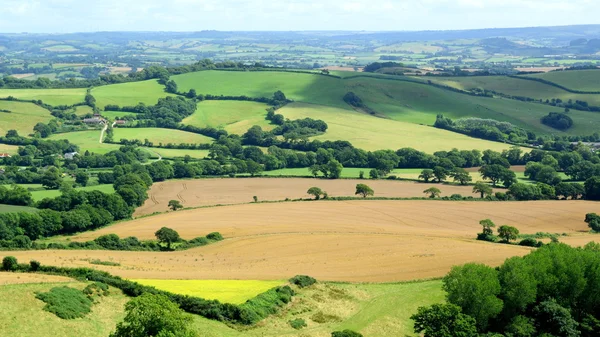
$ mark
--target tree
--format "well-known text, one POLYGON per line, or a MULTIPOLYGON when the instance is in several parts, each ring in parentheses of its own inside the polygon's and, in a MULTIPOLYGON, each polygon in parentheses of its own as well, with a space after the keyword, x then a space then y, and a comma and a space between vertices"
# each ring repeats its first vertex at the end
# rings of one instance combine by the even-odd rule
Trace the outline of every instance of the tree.
POLYGON ((346 329, 342 331, 336 331, 331 333, 331 337, 362 337, 364 336, 360 333, 354 331, 352 330, 346 329))
POLYGON ((433 174, 437 181, 440 183, 447 178, 448 172, 445 168, 440 166, 436 166, 433 170, 433 174))
POLYGON ((493 228, 497 227, 496 226, 492 220, 488 219, 484 219, 479 222, 483 229, 482 233, 485 235, 493 235, 493 228))
POLYGON ((503 225, 498 228, 498 236, 503 239, 507 243, 508 243, 512 240, 516 240, 517 239, 519 234, 519 230, 516 228, 511 226, 503 225))
POLYGON ((312 187, 308 189, 307 194, 312 195, 315 197, 315 200, 319 200, 320 198, 324 193, 320 188, 316 187, 312 187))
POLYGON ((169 80, 166 84, 166 88, 165 90, 170 93, 177 93, 178 91, 178 87, 176 82, 172 80, 169 80))
POLYGON ((455 182, 457 181, 462 185, 466 185, 473 180, 471 176, 468 172, 463 169, 456 169, 454 173, 452 175, 455 182))
POLYGON ((55 167, 50 167, 43 175, 40 180, 41 184, 47 189, 58 189, 61 185, 63 183, 63 179, 61 174, 59 170, 55 167))
POLYGON ((483 199, 485 196, 490 195, 493 193, 493 189, 487 184, 483 182, 476 182, 474 187, 473 188, 473 193, 480 193, 481 198, 483 199))
POLYGON ((197 97, 197 93, 195 89, 190 89, 186 95, 186 97, 192 99, 197 97))
POLYGON ((279 90, 274 93, 273 98, 276 101, 283 103, 287 101, 287 98, 285 94, 280 90, 279 90))
POLYGON ((473 337, 477 336, 476 322, 474 318, 461 312, 461 308, 453 304, 435 304, 429 307, 419 307, 416 314, 410 317, 414 322, 414 333, 422 333, 424 337, 473 337))
POLYGON ((250 173, 251 176, 254 176, 261 173, 263 171, 264 167, 263 165, 258 163, 251 159, 247 160, 246 159, 247 172, 250 173))
POLYGON ((569 337, 579 337, 580 333, 577 328, 579 325, 576 320, 572 318, 570 311, 557 303, 555 299, 549 299, 551 300, 544 301, 534 308, 534 315, 535 313, 538 331, 548 333, 554 336, 569 337))
POLYGON ((110 337, 192 337, 196 335, 191 328, 192 318, 181 310, 178 306, 163 295, 154 295, 146 293, 129 301, 125 306, 126 315, 123 322, 117 323, 116 332, 110 335, 110 337))
POLYGON ((168 202, 168 206, 172 211, 176 211, 183 208, 184 206, 179 202, 181 201, 175 200, 171 200, 168 202))
POLYGON ((434 171, 430 169, 425 169, 421 171, 421 173, 418 178, 421 179, 423 179, 426 183, 434 177, 434 171))
POLYGON ((77 171, 75 177, 75 182, 80 185, 82 186, 86 186, 89 180, 89 176, 86 172, 82 171, 77 171))
POLYGON ((501 291, 501 287, 499 281, 497 271, 490 267, 482 264, 469 263, 462 266, 453 267, 451 271, 443 279, 443 288, 447 293, 447 301, 460 307, 464 313, 474 318, 480 331, 485 331, 488 325, 489 320, 498 315, 501 311, 504 303, 496 297, 501 291))
POLYGON ((86 104, 87 105, 93 108, 96 106, 96 100, 90 93, 86 94, 84 100, 86 104))
POLYGON ((595 232, 596 232, 600 233, 600 215, 599 215, 595 213, 587 213, 585 217, 585 221, 591 229, 595 232))
POLYGON ((342 164, 338 161, 334 159, 333 159, 326 164, 326 168, 329 173, 328 177, 332 179, 336 179, 340 177, 342 172, 343 168, 342 164))
POLYGON ((585 198, 589 200, 600 200, 600 176, 596 176, 590 178, 586 180, 584 185, 585 189, 585 198))
POLYGON ((171 249, 171 244, 180 240, 180 236, 175 230, 165 227, 160 228, 155 234, 156 237, 160 243, 166 243, 168 249, 171 249))
POLYGON ((442 191, 435 187, 430 187, 422 192, 429 195, 429 198, 436 198, 440 196, 441 192, 442 191))
POLYGON ((365 184, 357 184, 356 186, 356 190, 355 195, 362 195, 364 199, 365 198, 368 196, 373 196, 375 191, 365 184))
POLYGON ((15 257, 11 256, 7 256, 3 258, 2 263, 2 269, 5 271, 13 271, 17 269, 18 265, 17 259, 15 257))
POLYGON ((486 165, 481 167, 479 171, 484 179, 488 179, 492 181, 492 185, 495 187, 498 182, 502 181, 505 186, 508 187, 516 182, 516 175, 511 171, 503 166, 499 164, 494 164, 490 165, 486 165))

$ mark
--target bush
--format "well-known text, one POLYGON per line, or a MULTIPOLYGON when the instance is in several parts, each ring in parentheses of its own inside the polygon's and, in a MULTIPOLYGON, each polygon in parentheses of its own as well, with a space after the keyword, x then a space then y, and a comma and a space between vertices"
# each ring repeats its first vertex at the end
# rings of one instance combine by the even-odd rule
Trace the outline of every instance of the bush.
POLYGON ((16 270, 18 266, 18 262, 16 258, 12 256, 6 256, 8 257, 4 257, 2 263, 2 269, 6 271, 12 271, 16 270))
POLYGON ((102 296, 108 296, 109 294, 109 287, 105 283, 99 282, 95 282, 91 284, 90 284, 83 289, 83 293, 85 294, 91 299, 95 296, 101 297, 102 296))
POLYGON ((363 335, 357 332, 351 330, 345 329, 347 330, 331 332, 333 333, 330 335, 333 337, 363 337, 363 335))
POLYGON ((450 197, 451 200, 462 200, 463 198, 464 197, 460 194, 452 194, 450 197))
POLYGON ((301 288, 304 288, 312 285, 316 283, 316 279, 309 276, 303 275, 297 275, 290 279, 289 278, 289 282, 296 285, 301 288))
POLYGON ((543 244, 543 242, 535 240, 536 239, 531 238, 527 238, 519 242, 519 246, 537 247, 541 247, 543 244))
POLYGON ((497 242, 498 238, 495 235, 482 233, 478 233, 477 236, 477 240, 484 241, 493 242, 497 242))
POLYGON ((222 235, 218 232, 212 232, 214 233, 209 233, 206 237, 207 239, 215 241, 220 241, 224 239, 222 235))
POLYGON ((38 270, 40 268, 41 264, 40 262, 35 260, 31 260, 30 263, 30 270, 34 272, 38 270))
POLYGON ((291 320, 288 322, 291 327, 297 330, 299 330, 307 326, 307 325, 304 319, 296 318, 298 319, 291 320))
POLYGON ((550 112, 548 115, 541 118, 541 122, 544 124, 556 129, 562 130, 566 130, 573 126, 573 121, 570 116, 563 113, 550 112))
POLYGON ((111 266, 120 266, 120 263, 108 261, 103 261, 98 259, 94 259, 89 261, 90 264, 98 265, 111 266))
POLYGON ((321 311, 320 311, 316 313, 315 313, 310 319, 315 322, 321 324, 331 322, 337 322, 341 321, 341 318, 335 315, 327 314, 326 314, 321 311))
POLYGON ((58 287, 52 288, 49 292, 36 294, 36 298, 40 299, 46 303, 44 310, 51 312, 60 318, 65 319, 74 319, 83 317, 91 311, 92 302, 82 291, 64 286, 62 287, 58 287))

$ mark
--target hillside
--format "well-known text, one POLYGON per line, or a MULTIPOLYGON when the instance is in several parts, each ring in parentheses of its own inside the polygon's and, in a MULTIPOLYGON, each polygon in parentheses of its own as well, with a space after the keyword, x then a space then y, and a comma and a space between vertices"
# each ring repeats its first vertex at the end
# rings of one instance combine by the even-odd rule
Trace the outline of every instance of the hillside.
POLYGON ((4 136, 8 130, 16 130, 20 135, 25 136, 33 133, 33 127, 38 123, 46 123, 52 119, 49 111, 32 103, 28 103, 11 101, 4 101, 0 100, 0 136, 4 136), (7 111, 11 112, 3 112, 2 110, 7 111))
POLYGON ((530 77, 543 79, 560 85, 573 90, 595 92, 600 92, 600 70, 580 70, 578 71, 558 71, 538 74, 528 75, 530 77))

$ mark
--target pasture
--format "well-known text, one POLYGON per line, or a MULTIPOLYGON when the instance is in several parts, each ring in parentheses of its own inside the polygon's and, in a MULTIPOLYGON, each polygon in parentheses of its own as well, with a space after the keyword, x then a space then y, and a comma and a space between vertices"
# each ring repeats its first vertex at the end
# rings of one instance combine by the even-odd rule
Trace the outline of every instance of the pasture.
POLYGON ((1 204, 0 205, 0 213, 24 212, 28 212, 31 213, 36 212, 39 210, 37 209, 32 207, 11 205, 1 204))
POLYGON ((174 95, 165 92, 164 87, 155 80, 148 80, 146 81, 134 82, 102 86, 92 89, 92 95, 96 98, 97 106, 101 109, 110 104, 115 104, 121 106, 134 106, 141 102, 147 105, 153 105, 157 103, 159 98, 161 98, 174 95))
POLYGON ((88 131, 81 131, 58 134, 51 135, 48 139, 55 140, 62 139, 66 139, 70 142, 79 146, 81 154, 87 151, 92 153, 103 154, 117 149, 121 146, 117 144, 112 144, 100 143, 100 138, 101 130, 90 130, 88 131))
POLYGON ((187 295, 210 299, 218 300, 225 303, 240 304, 253 297, 270 289, 286 283, 282 281, 237 280, 168 280, 136 279, 134 281, 144 285, 152 286, 158 289, 184 295, 187 295))
MULTIPOLYGON (((14 145, 0 144, 0 153, 7 153, 12 155, 18 153, 18 146, 14 145)), ((2 136, 4 136, 3 134, 2 136)))
POLYGON ((151 158, 156 158, 160 157, 168 159, 178 158, 182 158, 188 155, 193 158, 200 159, 206 158, 210 152, 207 150, 185 149, 178 149, 156 148, 142 148, 150 154, 151 158))
POLYGON ((102 235, 114 233, 122 237, 135 236, 141 239, 153 239, 155 231, 166 225, 176 230, 183 238, 191 238, 218 231, 225 237, 224 241, 189 250, 169 253, 152 252, 78 251, 16 251, 11 254, 24 261, 35 259, 45 264, 64 266, 90 266, 86 259, 108 260, 120 263, 120 267, 92 266, 127 278, 138 279, 211 279, 282 280, 298 274, 308 274, 320 280, 359 282, 387 282, 440 277, 446 274, 452 266, 468 262, 476 262, 497 266, 508 257, 527 254, 532 248, 475 241, 476 233, 481 231, 480 220, 488 218, 500 225, 517 226, 523 235, 543 232, 567 234, 565 238, 578 245, 591 241, 600 241, 598 235, 588 234, 588 227, 583 220, 586 213, 597 212, 597 204, 593 202, 573 201, 494 202, 476 201, 361 201, 288 202, 249 204, 181 211, 122 222, 93 232, 82 233, 71 238, 76 241, 88 241, 102 235))
POLYGON ((257 196, 260 201, 275 201, 287 199, 314 198, 306 193, 310 187, 316 186, 327 192, 331 197, 354 196, 356 183, 366 183, 375 190, 375 195, 379 197, 396 197, 400 198, 425 197, 424 190, 433 186, 440 188, 443 196, 449 196, 453 194, 461 194, 465 196, 477 196, 472 193, 472 186, 465 186, 430 184, 400 181, 374 180, 369 181, 361 180, 343 179, 339 180, 290 178, 241 178, 239 179, 210 179, 188 180, 174 180, 155 183, 148 192, 149 197, 143 205, 135 211, 134 216, 141 216, 158 212, 164 212, 168 210, 168 201, 173 200, 178 200, 186 207, 195 207, 247 203, 253 201, 253 196, 257 196))
POLYGON ((33 133, 33 127, 38 123, 47 123, 53 118, 49 111, 32 103, 9 101, 0 101, 0 110, 7 110, 12 112, 0 112, 0 135, 4 136, 8 130, 12 129, 17 130, 20 135, 27 136, 33 133))
MULTIPOLYGON (((36 191, 31 192, 34 201, 39 201, 45 198, 54 198, 60 196, 61 192, 58 190, 42 190, 36 191)), ((112 185, 108 184, 102 185, 96 185, 92 186, 80 187, 76 188, 77 191, 100 191, 106 193, 114 193, 114 189, 112 185)))
POLYGON ((137 139, 143 142, 147 139, 155 144, 155 145, 172 143, 173 144, 185 143, 206 144, 212 143, 213 139, 209 137, 194 133, 178 130, 158 128, 114 128, 114 140, 118 142, 122 139, 133 140, 137 139))
POLYGON ((322 140, 343 140, 348 141, 358 148, 366 150, 397 149, 405 147, 409 147, 426 152, 431 153, 441 150, 450 150, 454 148, 463 149, 477 149, 482 151, 488 149, 499 151, 509 148, 510 145, 473 138, 464 135, 427 126, 376 117, 354 111, 303 103, 292 103, 277 111, 290 120, 308 117, 325 121, 329 125, 327 130, 324 134, 312 138, 322 140))
POLYGON ((600 70, 578 70, 576 71, 559 71, 528 75, 529 77, 539 78, 556 83, 567 88, 574 90, 596 92, 600 91, 600 70))
POLYGON ((45 103, 53 106, 64 105, 71 105, 83 102, 86 92, 86 88, 78 88, 74 89, 0 89, 0 98, 6 98, 10 96, 23 100, 40 100, 45 103))
POLYGON ((266 110, 269 106, 263 103, 240 101, 203 101, 198 104, 196 112, 182 121, 183 124, 191 125, 199 127, 211 127, 226 130, 228 133, 241 134, 245 133, 248 129, 255 125, 259 125, 265 130, 269 130, 274 127, 265 119, 266 115, 266 110))

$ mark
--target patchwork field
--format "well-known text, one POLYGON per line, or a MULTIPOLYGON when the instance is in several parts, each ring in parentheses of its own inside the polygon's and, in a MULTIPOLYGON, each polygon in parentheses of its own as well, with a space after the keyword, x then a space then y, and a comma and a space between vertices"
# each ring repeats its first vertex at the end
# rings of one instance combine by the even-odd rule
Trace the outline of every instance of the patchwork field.
POLYGON ((237 280, 167 280, 137 279, 132 281, 145 285, 152 286, 159 289, 179 294, 194 296, 209 299, 214 299, 225 303, 240 304, 253 297, 270 289, 286 283, 282 281, 237 280))
POLYGON ((472 193, 472 186, 441 185, 399 181, 375 180, 370 181, 345 179, 338 180, 289 178, 242 178, 238 179, 217 179, 177 180, 155 183, 148 192, 149 197, 143 205, 137 209, 134 215, 138 216, 167 211, 169 200, 178 200, 186 207, 192 207, 247 203, 253 201, 253 196, 257 196, 260 201, 274 201, 287 199, 313 198, 305 192, 311 187, 316 186, 327 192, 331 196, 354 196, 356 183, 365 183, 373 188, 377 197, 424 197, 423 191, 430 187, 435 186, 442 190, 442 196, 449 196, 453 194, 461 194, 465 196, 477 196, 472 193))
POLYGON ((566 71, 550 72, 539 74, 527 75, 531 77, 539 78, 556 83, 570 89, 574 90, 595 92, 600 91, 600 70, 579 70, 577 71, 566 71))
POLYGON ((58 134, 51 135, 48 139, 54 140, 61 139, 66 139, 70 142, 79 146, 80 148, 80 152, 90 151, 92 153, 96 153, 101 154, 116 150, 120 147, 120 145, 112 144, 100 143, 100 130, 92 130, 88 131, 81 131, 58 134))
POLYGON ((143 142, 146 138, 155 145, 173 143, 173 144, 186 143, 207 144, 211 143, 214 139, 199 134, 178 130, 158 128, 114 128, 114 140, 118 142, 122 139, 133 140, 137 139, 143 142))
POLYGON ((5 98, 10 96, 24 100, 41 100, 45 103, 53 106, 64 105, 71 105, 83 102, 86 92, 86 88, 79 88, 75 89, 0 89, 0 98, 5 98))
POLYGON ((20 135, 25 136, 33 133, 33 127, 38 123, 47 123, 53 118, 49 111, 32 103, 28 103, 9 101, 0 101, 0 110, 7 110, 12 112, 0 112, 0 135, 4 136, 8 130, 14 129, 18 131, 20 135))
POLYGON ((375 117, 354 111, 303 103, 292 103, 277 111, 287 118, 296 119, 307 117, 324 120, 328 125, 328 129, 325 134, 312 138, 322 140, 343 140, 350 141, 355 147, 367 150, 391 149, 395 150, 405 147, 409 147, 426 152, 431 153, 441 150, 450 150, 454 148, 463 149, 477 149, 481 150, 490 149, 497 151, 510 148, 510 145, 473 138, 448 131, 426 126, 375 117))
POLYGON ((239 134, 243 134, 251 127, 255 125, 259 125, 265 130, 269 130, 274 127, 265 119, 266 111, 269 105, 255 102, 233 101, 204 101, 199 103, 196 111, 194 114, 183 120, 183 124, 191 125, 199 127, 212 127, 225 130, 230 133, 239 134))
POLYGON ((127 278, 144 279, 210 279, 282 280, 297 274, 309 274, 321 280, 364 282, 384 282, 441 277, 454 265, 471 262, 499 265, 508 257, 527 254, 531 248, 475 241, 475 234, 481 230, 480 220, 488 218, 500 225, 506 224, 518 227, 523 235, 540 232, 565 233, 567 239, 574 238, 578 244, 600 239, 597 235, 587 234, 588 229, 583 219, 585 214, 597 211, 597 203, 582 201, 500 202, 402 201, 367 201, 334 201, 251 204, 197 209, 153 216, 120 223, 93 232, 83 233, 72 238, 77 241, 90 240, 105 234, 114 233, 122 237, 135 236, 141 239, 152 239, 156 230, 166 225, 178 231, 183 238, 192 238, 218 230, 225 237, 224 241, 190 250, 170 253, 149 252, 79 251, 18 251, 11 254, 24 261, 35 259, 45 264, 68 266, 89 266, 89 259, 109 260, 120 263, 120 267, 92 266, 127 278))
POLYGON ((109 104, 115 104, 121 106, 134 106, 141 102, 147 105, 153 105, 157 103, 159 98, 161 98, 174 95, 165 92, 164 86, 160 85, 157 80, 149 80, 145 81, 125 83, 103 86, 92 89, 92 94, 96 99, 98 108, 102 109, 109 104))

